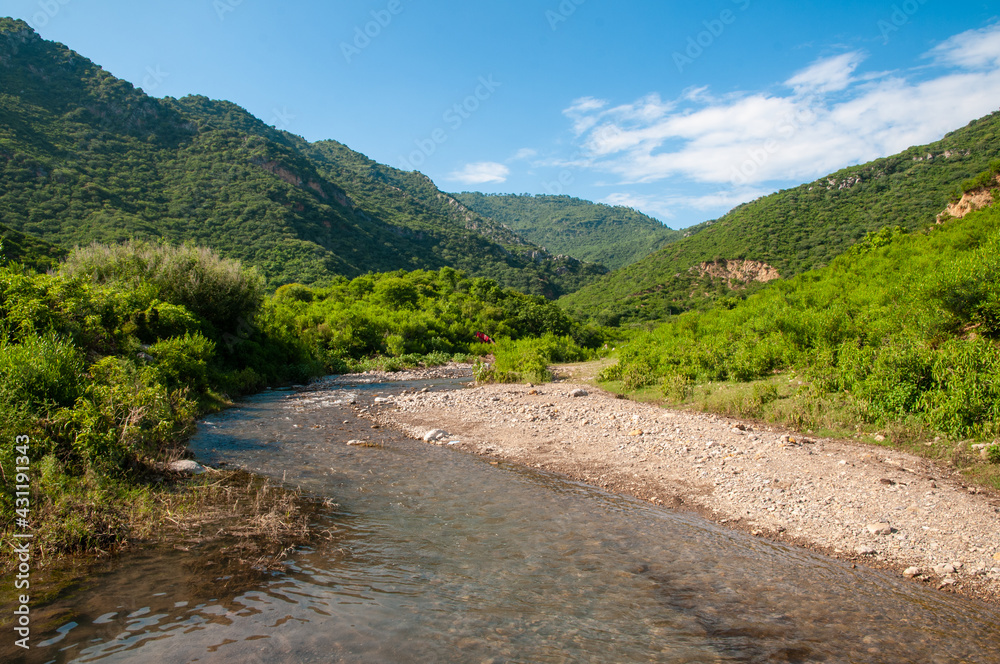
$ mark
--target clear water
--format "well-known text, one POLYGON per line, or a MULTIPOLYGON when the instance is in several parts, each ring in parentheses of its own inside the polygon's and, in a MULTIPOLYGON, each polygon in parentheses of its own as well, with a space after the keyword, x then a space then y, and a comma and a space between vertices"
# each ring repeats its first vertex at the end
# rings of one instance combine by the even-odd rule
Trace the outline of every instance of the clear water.
POLYGON ((331 542, 294 553, 290 572, 240 585, 199 564, 204 552, 156 549, 130 555, 36 613, 61 628, 39 636, 29 656, 1 649, 11 660, 112 662, 638 662, 1000 662, 1000 613, 977 602, 937 592, 808 552, 726 531, 694 516, 672 512, 544 472, 490 462, 461 452, 403 439, 388 430, 373 430, 337 400, 356 398, 361 404, 398 387, 376 385, 303 394, 267 393, 203 423, 192 444, 201 458, 243 466, 337 501, 320 520, 339 529, 331 542), (379 447, 347 447, 346 440, 364 436, 379 447))

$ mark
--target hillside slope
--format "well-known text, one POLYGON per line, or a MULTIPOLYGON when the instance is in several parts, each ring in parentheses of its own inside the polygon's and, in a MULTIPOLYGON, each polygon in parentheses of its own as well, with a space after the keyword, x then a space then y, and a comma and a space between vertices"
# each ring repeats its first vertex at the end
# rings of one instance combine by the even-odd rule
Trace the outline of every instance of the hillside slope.
POLYGON ((602 264, 613 270, 619 269, 648 255, 683 236, 682 232, 673 230, 653 218, 627 207, 605 205, 567 196, 483 194, 475 192, 463 192, 452 196, 471 210, 492 218, 512 228, 529 241, 540 245, 557 254, 565 254, 578 259, 602 264))
POLYGON ((451 266, 533 293, 556 298, 607 272, 603 267, 555 257, 509 230, 464 208, 437 189, 425 176, 381 166, 335 142, 312 143, 269 126, 233 103, 197 97, 154 99, 60 44, 43 40, 23 22, 0 18, 0 171, 0 223, 62 246, 136 238, 177 243, 191 241, 260 269, 272 287, 294 281, 313 283, 338 275, 351 277, 368 272, 451 266))
POLYGON ((1000 111, 975 121, 929 145, 909 148, 901 153, 837 171, 823 178, 740 205, 720 218, 685 230, 690 235, 560 301, 568 308, 610 322, 657 319, 725 297, 745 294, 760 287, 760 282, 731 283, 711 277, 711 266, 742 265, 741 261, 756 261, 776 270, 784 278, 827 264, 867 233, 890 225, 912 230, 934 223, 937 214, 945 208, 963 181, 983 171, 1000 153, 1000 111))

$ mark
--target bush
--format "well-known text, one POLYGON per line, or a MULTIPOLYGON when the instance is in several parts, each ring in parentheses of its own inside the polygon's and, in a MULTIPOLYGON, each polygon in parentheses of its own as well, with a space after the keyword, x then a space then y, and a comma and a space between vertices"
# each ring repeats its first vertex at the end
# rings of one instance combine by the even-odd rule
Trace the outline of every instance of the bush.
POLYGON ((74 250, 60 268, 61 274, 88 278, 98 284, 116 284, 125 289, 147 282, 155 287, 157 297, 172 304, 184 306, 208 322, 220 333, 234 334, 251 322, 264 301, 264 280, 255 270, 243 268, 238 262, 222 258, 209 249, 190 245, 178 247, 134 242, 111 246, 96 244, 74 250))
POLYGON ((208 386, 208 377, 209 365, 215 355, 215 344, 199 333, 192 334, 188 333, 181 337, 175 337, 158 342, 149 348, 149 353, 156 361, 155 365, 157 372, 167 386, 173 389, 186 387, 198 392, 204 391, 208 386))
POLYGON ((0 342, 0 400, 9 403, 22 403, 33 410, 49 406, 67 406, 72 404, 81 393, 81 376, 84 371, 83 357, 73 344, 50 333, 44 336, 26 338, 20 343, 0 342))

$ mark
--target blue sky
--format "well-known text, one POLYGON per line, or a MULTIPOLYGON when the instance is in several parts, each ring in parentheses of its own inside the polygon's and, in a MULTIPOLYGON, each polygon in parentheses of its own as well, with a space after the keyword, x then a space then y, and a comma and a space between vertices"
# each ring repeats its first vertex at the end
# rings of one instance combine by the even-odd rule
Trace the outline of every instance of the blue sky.
POLYGON ((593 0, 509 0, 502 2, 403 0, 344 1, 182 0, 140 2, 117 0, 5 0, 3 13, 27 20, 43 37, 63 43, 156 97, 201 94, 233 101, 270 124, 313 140, 332 138, 383 163, 428 174, 442 190, 560 194, 634 207, 678 228, 714 218, 740 202, 820 177, 831 171, 935 140, 1000 106, 1000 1, 949 3, 934 0, 822 3, 721 0, 697 3, 593 0))

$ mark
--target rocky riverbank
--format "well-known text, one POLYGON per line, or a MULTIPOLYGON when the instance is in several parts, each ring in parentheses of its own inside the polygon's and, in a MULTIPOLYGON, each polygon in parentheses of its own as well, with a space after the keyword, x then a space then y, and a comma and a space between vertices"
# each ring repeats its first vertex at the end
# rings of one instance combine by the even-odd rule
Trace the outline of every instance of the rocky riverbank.
POLYGON ((889 449, 842 441, 802 436, 797 433, 706 414, 670 410, 622 399, 585 385, 554 383, 535 387, 523 385, 488 385, 458 390, 417 392, 356 404, 359 413, 381 426, 392 426, 413 437, 556 472, 621 493, 669 507, 696 511, 713 521, 760 536, 797 544, 857 563, 887 569, 942 590, 976 596, 992 602, 1000 602, 1000 496, 964 484, 958 476, 919 457, 889 449))

